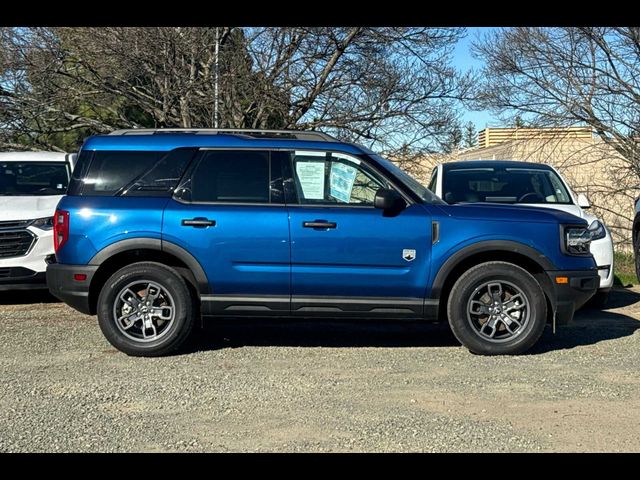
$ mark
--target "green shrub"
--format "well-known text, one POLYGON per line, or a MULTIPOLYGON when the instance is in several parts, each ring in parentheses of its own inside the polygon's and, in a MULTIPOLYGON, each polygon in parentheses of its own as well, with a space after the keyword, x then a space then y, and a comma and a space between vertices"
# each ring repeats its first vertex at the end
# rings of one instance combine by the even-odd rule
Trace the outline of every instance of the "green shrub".
POLYGON ((632 253, 624 252, 614 252, 614 285, 617 285, 626 287, 640 284, 636 276, 635 269, 634 257, 632 253))

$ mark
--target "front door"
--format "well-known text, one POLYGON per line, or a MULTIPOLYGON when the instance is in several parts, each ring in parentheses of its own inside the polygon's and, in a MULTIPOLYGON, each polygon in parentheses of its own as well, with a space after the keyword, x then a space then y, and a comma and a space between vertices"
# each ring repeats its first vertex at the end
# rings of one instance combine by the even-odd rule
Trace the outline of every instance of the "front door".
POLYGON ((381 173, 363 160, 346 154, 317 151, 281 152, 288 174, 286 193, 290 220, 291 256, 292 314, 298 316, 340 316, 421 317, 423 312, 423 299, 429 271, 431 243, 431 221, 429 213, 421 204, 411 204, 398 214, 389 217, 372 205, 378 188, 392 188, 381 173))
POLYGON ((270 152, 251 150, 212 150, 202 151, 165 209, 163 223, 163 241, 178 245, 194 256, 203 268, 208 278, 210 294, 201 296, 203 313, 214 315, 288 315, 290 298, 290 257, 288 216, 283 200, 280 167, 272 169, 270 152))

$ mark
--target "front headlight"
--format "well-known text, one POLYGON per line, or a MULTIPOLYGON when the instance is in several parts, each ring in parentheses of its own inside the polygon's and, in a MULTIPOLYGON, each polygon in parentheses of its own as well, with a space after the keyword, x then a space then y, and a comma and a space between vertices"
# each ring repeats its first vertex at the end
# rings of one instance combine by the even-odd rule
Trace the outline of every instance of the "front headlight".
POLYGON ((29 226, 34 226, 43 230, 49 230, 53 228, 53 217, 43 217, 45 218, 40 218, 32 221, 29 226))
POLYGON ((564 232, 565 234, 565 244, 566 252, 572 255, 587 255, 591 252, 589 247, 592 239, 590 230, 586 228, 569 226, 565 228, 564 232))
POLYGON ((588 229, 591 236, 591 240, 596 240, 604 238, 606 235, 606 229, 604 225, 598 220, 594 220, 590 225, 588 229))

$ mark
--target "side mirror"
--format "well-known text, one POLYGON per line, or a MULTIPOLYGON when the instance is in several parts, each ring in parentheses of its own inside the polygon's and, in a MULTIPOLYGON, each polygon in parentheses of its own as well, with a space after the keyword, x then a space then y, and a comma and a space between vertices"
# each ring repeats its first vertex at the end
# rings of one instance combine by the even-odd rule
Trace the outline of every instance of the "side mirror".
POLYGON ((386 214, 390 213, 392 214, 396 214, 403 210, 407 205, 403 198, 394 190, 390 189, 380 188, 376 193, 374 200, 374 207, 382 210, 386 214))
POLYGON ((577 198, 577 202, 579 207, 587 209, 591 207, 590 203, 588 199, 584 194, 580 193, 577 198))

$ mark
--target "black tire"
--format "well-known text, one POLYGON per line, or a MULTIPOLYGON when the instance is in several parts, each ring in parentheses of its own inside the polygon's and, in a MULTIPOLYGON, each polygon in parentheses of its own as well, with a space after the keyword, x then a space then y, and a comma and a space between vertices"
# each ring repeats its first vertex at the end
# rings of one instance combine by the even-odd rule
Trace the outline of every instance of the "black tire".
MULTIPOLYGON (((450 326, 457 339, 473 353, 484 355, 514 355, 523 353, 532 347, 542 335, 546 324, 547 306, 544 292, 534 277, 521 267, 505 262, 494 261, 476 265, 461 275, 454 285, 450 293, 447 306, 447 312, 450 326), (513 326, 514 317, 508 317, 513 333, 509 332, 506 321, 498 320, 489 323, 493 315, 500 315, 510 300, 510 292, 517 294, 519 289, 521 295, 512 298, 523 298, 522 305, 513 301, 520 309, 517 317, 521 326, 513 326), (500 289, 493 288, 493 292, 501 292, 507 303, 499 305, 498 310, 491 304, 485 307, 486 298, 490 298, 491 286, 486 290, 488 284, 494 285, 493 281, 500 284, 500 289), (473 303, 481 304, 475 299, 485 299, 478 310, 482 308, 485 313, 469 312, 473 303), (485 328, 484 323, 494 326, 483 335, 480 331, 485 328), (491 339, 487 338, 489 332, 494 332, 495 338, 491 339), (479 298, 483 291, 489 292, 479 298), (492 308, 492 313, 488 313, 487 308, 492 308), (482 324, 483 317, 488 319, 482 324)), ((511 305, 510 310, 515 307, 511 305)))
MULTIPOLYGON (((140 262, 124 267, 113 274, 104 285, 98 298, 97 311, 99 325, 107 340, 117 349, 129 355, 149 357, 166 355, 177 350, 189 336, 195 323, 196 311, 194 301, 184 280, 175 270, 163 264, 152 262, 140 262), (142 330, 143 320, 136 324, 125 334, 124 327, 118 327, 115 313, 122 301, 118 298, 123 288, 138 281, 142 286, 147 280, 161 288, 159 302, 166 298, 164 305, 173 304, 173 318, 166 324, 157 320, 153 331, 159 338, 143 339, 129 338, 138 335, 145 335, 151 327, 142 330), (163 324, 165 329, 161 330, 163 324)), ((145 295, 149 295, 149 287, 145 295)), ((130 308, 128 302, 126 308, 130 308)), ((167 306, 158 308, 170 308, 167 306)))
POLYGON ((587 305, 592 308, 597 309, 605 309, 607 305, 609 297, 609 290, 598 290, 589 300, 587 305))

